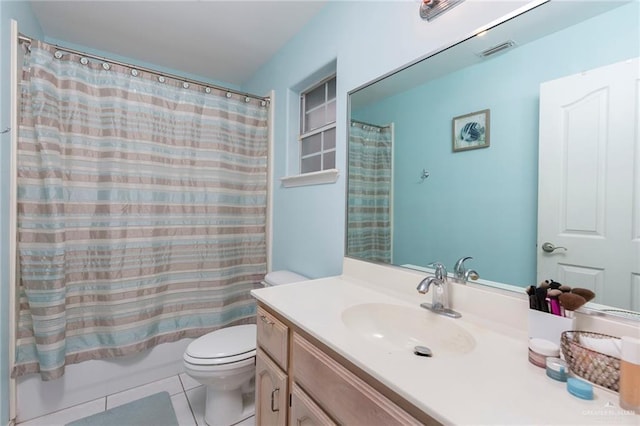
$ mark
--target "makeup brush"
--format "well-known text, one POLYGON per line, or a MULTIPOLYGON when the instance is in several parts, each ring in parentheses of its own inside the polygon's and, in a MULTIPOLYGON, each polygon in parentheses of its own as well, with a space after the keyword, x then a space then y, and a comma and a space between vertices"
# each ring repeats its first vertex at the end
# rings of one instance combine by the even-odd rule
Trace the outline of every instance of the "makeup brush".
POLYGON ((561 290, 557 289, 552 289, 547 291, 547 299, 549 302, 550 312, 555 315, 560 316, 562 315, 561 310, 561 306, 559 302, 559 296, 563 294, 561 290))
POLYGON ((538 287, 539 288, 547 289, 548 288, 550 283, 551 283, 551 280, 545 280, 541 282, 538 287))
POLYGON ((528 294, 529 300, 530 309, 536 310, 540 310, 538 308, 538 304, 536 296, 536 288, 534 285, 530 285, 532 286, 527 287, 526 292, 528 294))
POLYGON ((549 285, 549 289, 557 289, 562 286, 562 284, 558 282, 552 280, 550 284, 549 285))
POLYGON ((572 290, 570 286, 565 285, 561 285, 558 289, 560 290, 564 293, 569 292, 572 290))
POLYGON ((590 290, 582 288, 572 288, 571 293, 579 295, 583 297, 586 301, 587 302, 593 300, 595 296, 594 292, 590 290))
POLYGON ((573 317, 573 311, 577 310, 587 302, 585 298, 575 293, 561 293, 559 299, 560 305, 564 308, 566 313, 568 317, 573 317))
POLYGON ((547 289, 545 288, 538 287, 536 290, 536 296, 538 304, 538 310, 548 313, 549 311, 548 306, 546 301, 547 293, 547 289))

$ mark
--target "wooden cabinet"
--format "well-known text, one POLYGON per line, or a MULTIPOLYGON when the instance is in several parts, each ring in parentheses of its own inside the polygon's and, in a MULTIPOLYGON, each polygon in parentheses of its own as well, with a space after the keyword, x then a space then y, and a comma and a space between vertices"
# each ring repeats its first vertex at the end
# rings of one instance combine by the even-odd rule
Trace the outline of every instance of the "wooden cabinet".
POLYGON ((258 309, 257 361, 256 370, 256 426, 263 426, 311 426, 324 425, 328 426, 340 424, 373 426, 439 424, 430 417, 407 402, 338 355, 328 349, 322 350, 324 346, 284 319, 268 311, 262 304, 258 309))
POLYGON ((286 371, 288 367, 288 327, 262 307, 258 307, 257 314, 257 345, 265 351, 282 369, 286 371))
POLYGON ((258 348, 256 358, 256 378, 255 382, 256 392, 255 408, 257 425, 280 426, 285 426, 287 423, 288 390, 287 375, 267 356, 265 352, 258 348))
POLYGON ((295 382, 332 417, 340 424, 350 425, 354 424, 396 426, 422 424, 387 398, 308 341, 294 332, 293 338, 292 375, 295 382))
POLYGON ((296 384, 294 383, 292 387, 290 413, 290 426, 319 426, 323 425, 332 426, 336 426, 336 423, 296 384))

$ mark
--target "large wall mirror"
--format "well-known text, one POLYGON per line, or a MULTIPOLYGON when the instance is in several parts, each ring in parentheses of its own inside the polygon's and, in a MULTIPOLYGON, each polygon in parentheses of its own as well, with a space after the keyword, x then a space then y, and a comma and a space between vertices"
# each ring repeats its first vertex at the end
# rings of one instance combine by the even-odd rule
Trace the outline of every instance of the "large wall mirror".
POLYGON ((597 295, 592 306, 640 312, 640 86, 638 58, 640 54, 640 3, 633 1, 551 1, 536 7, 350 93, 346 253, 349 257, 419 269, 439 260, 451 271, 458 258, 472 256, 465 264, 479 273, 481 284, 526 287, 548 277, 575 287, 591 288, 597 295))

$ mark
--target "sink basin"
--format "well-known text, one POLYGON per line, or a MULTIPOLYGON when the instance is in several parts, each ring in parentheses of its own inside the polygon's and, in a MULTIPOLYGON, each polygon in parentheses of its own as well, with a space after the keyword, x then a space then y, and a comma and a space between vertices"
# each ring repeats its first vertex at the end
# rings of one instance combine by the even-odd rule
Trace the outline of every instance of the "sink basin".
POLYGON ((446 355, 460 355, 471 351, 475 346, 475 340, 472 335, 463 328, 455 324, 457 320, 438 315, 421 308, 382 303, 369 303, 356 305, 345 309, 342 314, 342 320, 346 327, 356 335, 379 346, 389 349, 413 350, 415 346, 425 346, 431 349, 434 357, 446 355))

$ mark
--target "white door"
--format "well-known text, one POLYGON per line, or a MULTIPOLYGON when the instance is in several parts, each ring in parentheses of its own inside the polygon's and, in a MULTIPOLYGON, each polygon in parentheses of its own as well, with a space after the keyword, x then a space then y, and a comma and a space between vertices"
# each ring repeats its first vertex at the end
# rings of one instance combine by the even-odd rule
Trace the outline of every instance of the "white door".
POLYGON ((553 279, 569 286, 588 288, 597 294, 595 302, 625 309, 640 311, 640 140, 639 136, 640 108, 640 63, 637 58, 540 84, 540 101, 538 215, 538 280, 553 279), (547 242, 567 249, 557 249, 550 253, 543 250, 543 244, 547 242))

